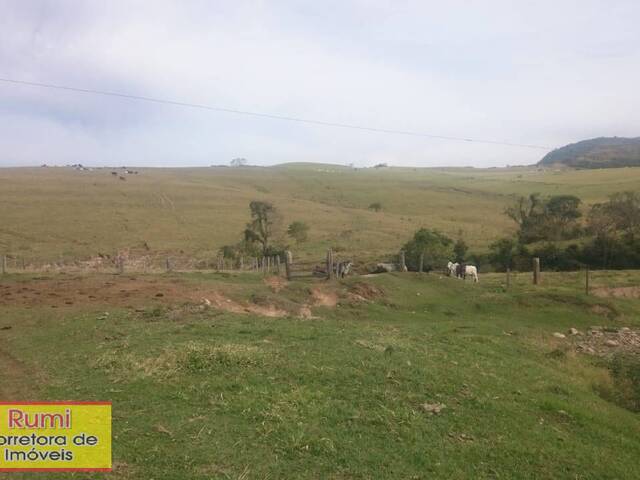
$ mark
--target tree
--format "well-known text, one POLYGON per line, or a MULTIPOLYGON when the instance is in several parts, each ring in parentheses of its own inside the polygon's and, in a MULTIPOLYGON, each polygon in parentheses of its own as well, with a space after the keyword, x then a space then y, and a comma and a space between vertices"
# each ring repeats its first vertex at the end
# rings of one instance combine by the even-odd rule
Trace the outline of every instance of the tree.
POLYGON ((371 203, 368 208, 373 211, 378 212, 383 208, 381 203, 379 202, 373 202, 375 203, 371 203))
POLYGON ((296 243, 299 244, 306 241, 308 237, 309 226, 305 223, 301 221, 295 221, 289 225, 287 232, 289 236, 296 240, 296 243))
POLYGON ((464 262, 466 255, 468 251, 468 246, 464 240, 460 238, 456 242, 453 247, 453 251, 455 262, 464 262))
POLYGON ((421 254, 424 255, 424 270, 429 271, 438 268, 445 268, 447 260, 451 258, 452 251, 451 246, 453 242, 450 238, 436 230, 422 228, 416 232, 411 240, 404 245, 405 259, 407 266, 410 270, 418 270, 419 263, 421 254))
POLYGON ((239 158, 235 158, 230 161, 230 165, 233 167, 239 167, 246 166, 247 162, 248 161, 244 158, 238 157, 239 158))
POLYGON ((612 219, 617 229, 621 231, 632 243, 640 228, 640 196, 637 192, 627 191, 613 194, 609 197, 609 201, 602 206, 612 219))
POLYGON ((580 218, 582 214, 579 209, 581 201, 578 197, 571 195, 557 195, 549 198, 544 204, 544 213, 543 226, 544 232, 548 238, 550 237, 556 240, 572 236, 576 229, 576 220, 580 218))
POLYGON ((535 231, 543 211, 543 203, 539 193, 533 193, 526 197, 518 197, 514 205, 506 208, 504 213, 515 222, 519 228, 518 235, 521 241, 530 241, 535 239, 536 233, 535 231))
POLYGON ((493 242, 489 247, 490 252, 489 255, 489 261, 498 271, 504 271, 514 268, 514 258, 517 245, 515 240, 509 238, 505 238, 493 242))
POLYGON ((248 223, 244 233, 245 241, 252 243, 259 243, 262 248, 263 254, 267 255, 269 251, 269 245, 274 233, 275 225, 278 214, 275 208, 271 203, 259 201, 252 201, 249 206, 252 220, 248 223))
POLYGON ((519 197, 514 204, 506 209, 504 213, 518 225, 518 240, 522 243, 529 243, 542 240, 569 238, 575 237, 579 230, 577 221, 581 216, 579 208, 581 202, 579 198, 572 195, 558 195, 543 199, 537 192, 525 197, 519 197))

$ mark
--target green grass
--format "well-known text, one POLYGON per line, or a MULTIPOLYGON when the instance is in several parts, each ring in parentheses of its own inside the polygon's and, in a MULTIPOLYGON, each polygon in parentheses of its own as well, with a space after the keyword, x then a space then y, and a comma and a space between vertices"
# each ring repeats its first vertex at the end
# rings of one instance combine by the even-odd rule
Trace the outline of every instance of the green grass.
POLYGON ((437 228, 454 237, 461 231, 473 250, 482 251, 495 239, 514 232, 514 225, 501 213, 515 195, 572 193, 582 198, 587 204, 603 200, 611 193, 640 187, 640 168, 570 171, 538 170, 534 168, 484 169, 426 169, 402 168, 353 170, 341 166, 292 164, 268 168, 140 169, 140 174, 129 176, 124 182, 111 175, 109 169, 84 172, 63 168, 0 169, 0 253, 50 261, 88 257, 101 253, 112 254, 119 250, 131 250, 138 253, 183 255, 195 258, 211 258, 222 245, 236 242, 248 219, 248 203, 255 199, 272 201, 282 214, 281 234, 294 219, 304 221, 310 225, 309 241, 293 248, 297 258, 318 258, 329 245, 358 259, 374 259, 397 251, 412 233, 420 227, 437 228), (367 208, 373 202, 380 202, 384 210, 375 213, 367 208))
MULTIPOLYGON (((545 274, 543 286, 532 287, 528 276, 516 276, 510 290, 505 292, 503 275, 483 275, 478 286, 437 275, 399 274, 366 278, 366 282, 384 291, 384 297, 368 303, 341 302, 337 308, 313 308, 317 319, 275 318, 231 314, 212 309, 201 310, 177 301, 172 308, 154 307, 151 298, 145 311, 99 306, 4 308, 0 326, 11 325, 13 329, 1 331, 3 347, 22 362, 39 382, 30 391, 38 399, 113 400, 115 472, 108 478, 157 479, 226 478, 441 479, 515 478, 524 479, 631 479, 640 477, 640 416, 600 397, 598 387, 611 384, 611 376, 599 361, 571 353, 551 332, 597 325, 638 326, 638 299, 607 300, 584 296, 578 274, 545 274), (423 403, 440 403, 446 406, 438 416, 423 411, 423 403), (605 304, 616 316, 597 316, 590 307, 605 304)), ((268 295, 290 305, 306 303, 311 283, 293 282, 278 294, 269 294, 258 277, 250 275, 174 274, 169 279, 231 292, 234 299, 248 299, 253 295, 268 295)), ((596 272, 593 285, 631 284, 639 280, 637 272, 596 272)), ((342 291, 365 279, 353 278, 334 287, 342 291)), ((5 282, 30 281, 26 277, 12 275, 5 282)), ((83 474, 64 478, 105 478, 83 474)), ((44 474, 37 478, 61 478, 44 474)))

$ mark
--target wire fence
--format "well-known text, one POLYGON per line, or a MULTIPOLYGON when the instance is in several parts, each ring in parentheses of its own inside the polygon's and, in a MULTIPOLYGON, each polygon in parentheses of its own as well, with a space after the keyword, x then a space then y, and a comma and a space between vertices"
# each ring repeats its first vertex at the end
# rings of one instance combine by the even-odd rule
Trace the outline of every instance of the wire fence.
MULTIPOLYGON (((387 262, 373 262, 369 259, 360 263, 351 259, 341 258, 329 249, 324 256, 319 255, 317 260, 294 261, 292 253, 288 251, 281 255, 255 257, 245 256, 226 258, 220 255, 207 258, 195 258, 189 255, 148 254, 144 255, 119 254, 98 256, 82 259, 60 255, 56 258, 46 259, 12 255, 0 255, 0 274, 31 273, 54 273, 77 274, 102 273, 117 274, 132 273, 130 274, 173 272, 212 272, 249 273, 284 276, 289 279, 314 278, 339 278, 351 274, 361 274, 400 271, 407 271, 404 252, 382 256, 387 262)), ((592 271, 587 268, 576 272, 557 272, 550 276, 541 269, 540 259, 535 258, 530 271, 509 271, 492 275, 492 282, 497 282, 508 288, 526 284, 554 286, 572 285, 581 287, 587 295, 599 288, 622 283, 622 290, 617 291, 616 295, 640 296, 640 291, 635 291, 640 275, 637 271, 592 271)), ((449 276, 449 271, 444 269, 435 273, 449 276)), ((421 271, 422 261, 420 261, 417 272, 421 271)))

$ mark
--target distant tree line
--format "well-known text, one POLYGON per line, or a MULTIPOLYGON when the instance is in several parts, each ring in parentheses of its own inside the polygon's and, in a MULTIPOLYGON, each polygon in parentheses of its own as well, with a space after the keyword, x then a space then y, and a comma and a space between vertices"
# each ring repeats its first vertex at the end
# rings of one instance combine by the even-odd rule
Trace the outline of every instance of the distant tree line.
POLYGON ((505 214, 519 226, 515 238, 503 238, 491 244, 487 259, 497 270, 516 269, 530 269, 531 257, 539 257, 546 269, 572 270, 587 266, 592 268, 617 269, 640 267, 640 194, 629 191, 612 194, 606 202, 593 204, 585 217, 580 210, 581 200, 573 195, 558 195, 544 198, 537 194, 518 198, 516 202, 505 210, 505 214))

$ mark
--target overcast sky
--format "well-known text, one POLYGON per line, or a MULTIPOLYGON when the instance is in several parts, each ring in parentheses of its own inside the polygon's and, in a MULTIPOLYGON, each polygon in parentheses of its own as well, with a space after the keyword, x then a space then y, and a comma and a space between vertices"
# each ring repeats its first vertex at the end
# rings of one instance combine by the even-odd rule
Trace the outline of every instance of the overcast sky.
MULTIPOLYGON (((276 1, 0 0, 0 77, 110 91, 220 107, 430 134, 555 147, 594 136, 640 136, 640 4, 637 0, 577 1, 350 1, 346 0, 276 1)), ((0 166, 81 163, 88 165, 197 166, 227 163, 236 156, 261 165, 298 161, 429 166, 454 165, 494 166, 534 163, 545 150, 414 137, 308 125, 115 98, 0 83, 0 166)))

